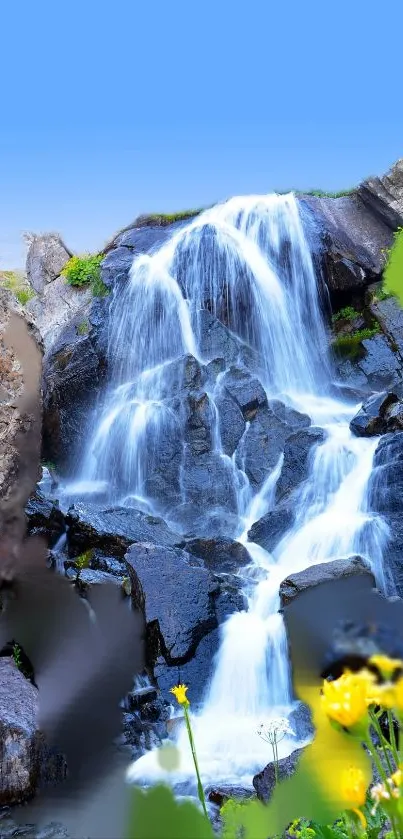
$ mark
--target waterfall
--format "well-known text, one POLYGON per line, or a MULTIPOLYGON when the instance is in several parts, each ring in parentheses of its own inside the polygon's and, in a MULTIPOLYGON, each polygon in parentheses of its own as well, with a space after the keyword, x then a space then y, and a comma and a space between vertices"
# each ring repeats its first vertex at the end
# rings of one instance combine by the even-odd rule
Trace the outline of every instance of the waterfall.
MULTIPOLYGON (((216 358, 205 335, 205 313, 219 320, 248 352, 250 368, 258 375, 269 400, 275 398, 311 418, 314 425, 324 429, 324 439, 312 453, 309 476, 294 496, 295 522, 271 554, 247 540, 251 525, 274 506, 276 485, 283 466, 282 456, 257 491, 252 487, 245 470, 242 438, 233 456, 226 454, 222 443, 219 406, 221 373, 204 386, 214 460, 225 473, 231 501, 216 500, 217 517, 230 513, 237 520, 233 534, 247 547, 251 558, 248 610, 231 615, 222 628, 221 644, 204 702, 193 721, 203 779, 249 780, 270 758, 266 745, 257 735, 257 728, 274 716, 289 714, 293 706, 285 629, 279 610, 279 585, 286 577, 311 565, 359 553, 370 561, 379 586, 383 586, 382 551, 385 535, 382 523, 368 508, 367 489, 377 439, 354 438, 348 426, 357 408, 331 398, 332 373, 317 282, 298 204, 293 194, 234 198, 201 214, 153 253, 135 257, 127 286, 115 289, 111 307, 109 346, 111 376, 100 417, 87 448, 78 485, 83 493, 101 487, 109 501, 161 513, 180 531, 182 508, 196 506, 186 488, 186 418, 180 394, 185 370, 181 359, 193 359, 191 375, 216 358), (179 470, 165 485, 163 498, 156 488, 155 476, 175 454, 179 470)), ((142 781, 164 775, 152 752, 133 764, 129 777, 142 781)), ((183 762, 175 778, 185 778, 194 774, 185 731, 177 734, 183 762)), ((284 755, 297 745, 290 737, 280 743, 284 755)))

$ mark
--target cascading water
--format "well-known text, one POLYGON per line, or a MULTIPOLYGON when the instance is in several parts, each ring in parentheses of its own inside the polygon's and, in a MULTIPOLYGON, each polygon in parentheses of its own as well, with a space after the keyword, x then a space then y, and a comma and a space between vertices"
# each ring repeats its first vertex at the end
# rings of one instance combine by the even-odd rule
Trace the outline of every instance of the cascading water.
MULTIPOLYGON (((224 470, 231 500, 226 506, 214 502, 219 514, 232 513, 232 534, 247 547, 251 558, 248 610, 232 615, 223 626, 221 645, 203 707, 193 718, 203 779, 247 780, 269 760, 266 744, 256 735, 257 727, 274 715, 287 714, 293 705, 285 631, 279 608, 279 585, 289 574, 314 564, 358 553, 369 558, 379 584, 383 586, 382 549, 386 535, 382 522, 367 509, 366 491, 377 441, 352 437, 348 424, 356 409, 331 398, 331 369, 326 350, 327 343, 316 278, 297 203, 293 195, 237 198, 203 213, 153 254, 135 258, 127 287, 116 290, 111 309, 110 330, 111 382, 100 421, 87 451, 79 485, 91 491, 100 486, 110 501, 162 513, 178 530, 183 528, 182 510, 198 506, 186 485, 188 447, 181 391, 185 367, 178 361, 187 354, 204 366, 215 357, 205 329, 206 314, 223 322, 238 339, 238 363, 245 351, 249 368, 257 373, 269 399, 276 398, 312 418, 312 422, 324 430, 326 439, 314 450, 309 477, 294 497, 295 523, 271 555, 247 539, 251 524, 274 506, 275 492, 283 462, 281 458, 255 492, 245 472, 242 438, 232 457, 225 453, 220 433, 220 375, 205 386, 215 468, 224 470), (161 489, 154 479, 177 455, 178 470, 161 489)), ((144 781, 162 774, 154 754, 148 753, 131 768, 131 779, 144 781)), ((184 759, 176 779, 192 774, 192 763, 184 732, 177 741, 184 759)), ((283 754, 291 751, 296 741, 283 740, 283 754)))

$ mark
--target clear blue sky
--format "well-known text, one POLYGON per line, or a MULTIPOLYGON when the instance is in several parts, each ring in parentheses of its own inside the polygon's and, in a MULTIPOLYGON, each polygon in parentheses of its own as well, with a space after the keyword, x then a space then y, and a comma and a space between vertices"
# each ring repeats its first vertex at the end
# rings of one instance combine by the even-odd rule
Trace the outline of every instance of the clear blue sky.
POLYGON ((196 4, 190 0, 134 0, 54 2, 24 0, 3 3, 0 13, 0 267, 17 267, 23 262, 22 231, 58 230, 74 251, 96 250, 118 229, 144 211, 170 211, 209 204, 232 195, 295 188, 341 189, 350 187, 369 174, 382 174, 403 152, 403 109, 401 105, 401 57, 403 45, 403 6, 400 0, 393 2, 270 0, 205 0, 196 4))

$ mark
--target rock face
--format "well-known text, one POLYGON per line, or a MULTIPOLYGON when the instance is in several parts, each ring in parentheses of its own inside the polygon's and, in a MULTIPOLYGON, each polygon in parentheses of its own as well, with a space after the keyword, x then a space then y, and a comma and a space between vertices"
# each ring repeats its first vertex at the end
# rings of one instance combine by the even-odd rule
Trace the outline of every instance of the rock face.
MULTIPOLYGON (((269 763, 262 772, 258 773, 253 779, 253 785, 256 791, 258 799, 266 804, 270 799, 276 785, 274 763, 269 763)), ((293 774, 298 766, 298 762, 302 754, 303 749, 297 749, 287 757, 278 761, 278 768, 279 780, 285 780, 293 774)))
POLYGON ((402 516, 403 510, 403 431, 392 434, 387 434, 381 438, 375 454, 373 463, 374 467, 369 484, 369 499, 370 509, 382 516, 377 529, 377 534, 380 544, 383 549, 384 565, 387 586, 390 594, 396 594, 403 597, 403 568, 402 564, 403 536, 402 516))
POLYGON ((403 224, 403 159, 399 159, 394 165, 389 172, 382 177, 372 177, 363 182, 359 188, 358 192, 360 197, 363 201, 372 211, 377 216, 384 220, 391 228, 395 229, 403 224))
POLYGON ((399 430, 403 429, 403 407, 402 403, 394 393, 381 392, 372 396, 364 402, 360 410, 352 420, 350 424, 351 431, 358 436, 372 436, 386 433, 389 431, 399 430))
POLYGON ((170 701, 169 690, 178 680, 187 682, 192 701, 196 703, 200 701, 211 673, 212 660, 219 646, 218 626, 224 616, 220 611, 220 590, 218 581, 203 565, 202 561, 180 549, 147 544, 132 545, 125 558, 131 585, 133 607, 141 610, 145 617, 148 664, 153 670, 158 685, 165 699, 170 701))
POLYGON ((280 595, 281 607, 284 608, 306 589, 332 580, 359 575, 370 576, 372 585, 375 585, 375 579, 365 560, 358 556, 336 560, 311 566, 303 571, 291 575, 280 584, 280 595))
POLYGON ((85 287, 74 287, 69 285, 65 277, 59 276, 44 286, 40 294, 30 300, 26 306, 26 310, 33 317, 42 337, 46 351, 50 351, 64 327, 69 325, 75 317, 77 324, 85 323, 88 318, 92 300, 91 291, 85 287))
POLYGON ((44 286, 57 278, 60 274, 62 269, 72 255, 63 242, 58 234, 48 233, 41 235, 34 235, 29 236, 29 245, 26 263, 26 271, 29 283, 36 292, 40 293, 44 290, 44 286))
POLYGON ((248 539, 252 542, 259 544, 267 551, 272 552, 285 534, 292 526, 294 519, 294 512, 291 506, 280 506, 269 512, 254 524, 248 533, 248 539))
POLYGON ((12 658, 0 658, 0 806, 22 803, 32 797, 45 782, 57 783, 65 778, 65 766, 62 758, 50 754, 46 747, 44 740, 37 727, 38 703, 38 691, 22 674, 15 665, 12 658))
POLYGON ((99 548, 117 557, 123 556, 128 547, 134 543, 141 542, 149 542, 168 547, 184 545, 184 538, 171 531, 163 520, 134 509, 119 507, 101 510, 93 505, 76 504, 71 507, 66 518, 69 529, 68 535, 70 551, 78 553, 94 548, 99 548))

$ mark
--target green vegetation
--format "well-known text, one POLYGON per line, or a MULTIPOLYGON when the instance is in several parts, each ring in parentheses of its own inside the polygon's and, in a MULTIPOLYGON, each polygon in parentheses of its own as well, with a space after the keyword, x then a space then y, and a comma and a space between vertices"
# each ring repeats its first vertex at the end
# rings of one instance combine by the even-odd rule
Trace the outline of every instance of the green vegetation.
POLYGON ((76 328, 77 334, 80 335, 87 335, 89 331, 90 327, 89 321, 88 320, 84 320, 78 324, 76 328))
POLYGON ((338 198, 347 196, 351 194, 355 190, 351 187, 350 189, 333 192, 331 192, 320 190, 310 190, 304 193, 310 195, 317 197, 338 198))
POLYGON ((384 282, 383 287, 386 293, 397 297, 401 305, 403 305, 403 228, 399 227, 394 235, 394 241, 392 246, 388 252, 386 265, 383 272, 384 282))
POLYGON ((333 315, 332 319, 333 323, 344 320, 351 321, 358 317, 360 313, 351 306, 347 306, 339 311, 333 315))
POLYGON ((150 226, 154 225, 159 226, 167 226, 176 222, 193 218, 202 213, 205 208, 198 208, 196 209, 192 209, 169 214, 159 213, 142 215, 135 221, 135 226, 150 226))
POLYGON ((77 574, 75 582, 79 582, 80 575, 82 571, 89 566, 92 559, 94 555, 94 549, 89 549, 78 556, 74 561, 75 565, 77 569, 77 574))
POLYGON ((28 301, 34 297, 35 293, 27 281, 23 273, 24 272, 12 271, 0 271, 0 286, 12 292, 18 301, 22 306, 26 305, 28 301))
POLYGON ((21 647, 16 643, 14 643, 13 648, 13 658, 16 665, 19 670, 22 670, 22 666, 21 647))
POLYGON ((350 334, 342 334, 335 338, 332 344, 333 348, 345 357, 352 359, 357 358, 362 352, 362 341, 373 337, 380 332, 379 324, 374 323, 373 327, 362 329, 350 334))
POLYGON ((98 297, 102 297, 108 294, 108 290, 101 278, 101 263, 104 255, 98 254, 93 255, 89 254, 87 255, 71 257, 64 267, 61 273, 65 276, 69 284, 76 287, 90 286, 93 296, 98 297))

